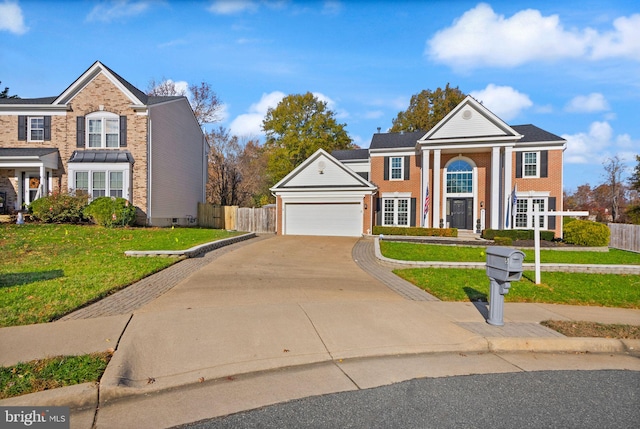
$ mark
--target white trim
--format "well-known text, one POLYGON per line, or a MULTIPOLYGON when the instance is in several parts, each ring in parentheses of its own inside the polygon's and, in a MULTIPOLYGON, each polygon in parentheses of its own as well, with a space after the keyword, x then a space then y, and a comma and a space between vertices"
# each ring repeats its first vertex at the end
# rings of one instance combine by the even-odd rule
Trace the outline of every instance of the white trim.
POLYGON ((536 179, 540 178, 541 160, 541 151, 523 151, 522 154, 522 166, 521 164, 522 169, 521 173, 522 179, 536 179), (527 165, 534 165, 530 163, 528 164, 525 162, 526 154, 535 154, 536 158, 535 165, 536 171, 535 175, 526 175, 525 173, 527 165))
POLYGON ((379 196, 382 198, 410 198, 412 197, 412 193, 410 192, 384 192, 379 196))
POLYGON ((388 149, 370 149, 370 158, 376 157, 380 157, 407 156, 415 155, 416 151, 414 147, 409 147, 405 150, 396 148, 388 149))
POLYGON ((392 197, 383 197, 381 203, 382 215, 381 213, 382 226, 411 227, 411 197, 406 197, 394 196, 392 197), (405 201, 407 205, 406 218, 406 224, 398 224, 399 213, 400 213, 398 209, 400 201, 405 201), (386 219, 385 215, 387 212, 385 202, 388 201, 393 201, 393 223, 391 224, 386 223, 386 219))
POLYGON ((24 105, 6 105, 0 104, 0 116, 67 116, 67 111, 71 110, 70 106, 65 105, 59 106, 53 106, 49 104, 41 105, 26 104, 24 105), (5 108, 9 108, 12 110, 5 110, 5 108))
POLYGON ((405 166, 405 160, 404 156, 389 156, 388 160, 389 164, 388 168, 389 170, 389 180, 392 181, 402 181, 406 180, 404 176, 405 166), (396 178, 393 177, 393 171, 394 169, 393 164, 393 160, 396 159, 400 159, 400 177, 396 178))
POLYGON ((109 184, 110 178, 108 173, 113 172, 123 172, 123 195, 122 197, 132 202, 132 171, 131 164, 127 163, 100 163, 92 162, 90 163, 68 163, 68 191, 71 192, 75 190, 75 178, 77 172, 88 172, 88 193, 91 199, 93 189, 92 185, 93 175, 94 172, 105 172, 105 196, 109 196, 109 184))
POLYGON ((434 173, 433 181, 432 200, 432 217, 433 221, 432 226, 435 228, 440 228, 440 219, 441 207, 446 214, 446 206, 442 205, 441 198, 441 150, 436 148, 434 151, 433 175, 434 173))
POLYGON ((500 229, 500 199, 501 201, 500 192, 500 179, 501 175, 500 160, 500 147, 493 147, 491 155, 491 159, 490 196, 491 200, 490 221, 491 229, 500 229))

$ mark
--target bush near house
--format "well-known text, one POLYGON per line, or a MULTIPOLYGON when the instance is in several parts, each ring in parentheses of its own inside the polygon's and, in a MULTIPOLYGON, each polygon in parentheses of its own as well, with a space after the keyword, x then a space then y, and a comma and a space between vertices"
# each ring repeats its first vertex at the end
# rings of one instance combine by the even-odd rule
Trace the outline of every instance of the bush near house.
POLYGON ((87 220, 82 212, 88 204, 88 195, 74 195, 58 193, 35 200, 29 206, 29 211, 34 219, 46 223, 80 223, 87 220))
POLYGON ((508 237, 501 237, 498 236, 494 237, 494 243, 499 246, 510 246, 514 243, 513 242, 512 238, 508 237))
POLYGON ((570 244, 593 247, 602 246, 608 246, 610 237, 610 231, 608 226, 604 224, 596 222, 584 220, 576 220, 564 226, 564 241, 570 244))
POLYGON ((400 227, 373 226, 373 235, 392 235, 415 236, 429 236, 452 237, 458 237, 458 232, 457 228, 446 228, 440 229, 438 228, 400 227))
POLYGON ((136 215, 136 208, 123 198, 100 197, 93 200, 84 210, 84 215, 96 224, 107 227, 126 226, 131 226, 135 223, 136 215))
MULTIPOLYGON (((497 237, 507 237, 513 240, 531 240, 535 239, 535 230, 499 230, 487 229, 482 232, 482 238, 489 240, 493 240, 497 237)), ((542 240, 550 241, 554 240, 555 236, 553 231, 540 231, 540 235, 542 240)))

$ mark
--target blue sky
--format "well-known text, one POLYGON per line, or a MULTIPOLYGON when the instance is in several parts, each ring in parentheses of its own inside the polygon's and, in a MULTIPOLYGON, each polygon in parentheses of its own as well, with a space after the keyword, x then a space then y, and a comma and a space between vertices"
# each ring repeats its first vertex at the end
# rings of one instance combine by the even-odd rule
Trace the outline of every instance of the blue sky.
POLYGON ((418 1, 347 0, 341 1, 164 1, 158 0, 62 1, 0 0, 0 81, 13 93, 25 98, 59 95, 97 59, 143 91, 151 80, 171 79, 182 86, 207 81, 225 104, 222 124, 239 136, 261 137, 261 123, 268 107, 275 107, 284 95, 310 91, 327 102, 356 144, 366 148, 378 126, 387 131, 398 112, 407 108, 410 97, 424 89, 435 89, 450 84, 475 97, 510 125, 533 124, 569 140, 565 158, 565 190, 574 190, 583 183, 594 185, 604 182, 603 160, 618 154, 630 167, 636 164, 634 154, 640 154, 640 4, 626 0, 501 1, 485 2, 454 0, 418 1))

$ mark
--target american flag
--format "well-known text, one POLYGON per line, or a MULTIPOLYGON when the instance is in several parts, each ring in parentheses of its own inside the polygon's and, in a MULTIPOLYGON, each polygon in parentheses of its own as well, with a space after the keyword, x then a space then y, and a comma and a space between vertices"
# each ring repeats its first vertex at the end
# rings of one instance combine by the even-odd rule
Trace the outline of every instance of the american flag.
POLYGON ((429 189, 427 184, 426 191, 424 205, 424 215, 425 217, 428 213, 429 209, 429 198, 430 200, 429 193, 429 189))

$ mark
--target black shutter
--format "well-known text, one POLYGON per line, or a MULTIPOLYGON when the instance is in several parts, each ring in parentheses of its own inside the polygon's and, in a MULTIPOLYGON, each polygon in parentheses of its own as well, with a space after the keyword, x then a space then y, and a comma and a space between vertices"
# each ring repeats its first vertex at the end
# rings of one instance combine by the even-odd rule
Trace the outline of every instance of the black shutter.
POLYGON ((548 177, 548 151, 545 150, 540 152, 541 157, 540 174, 540 178, 544 178, 548 177))
POLYGON ((411 198, 410 209, 411 210, 410 215, 410 226, 415 228, 416 224, 416 198, 411 198))
POLYGON ((521 152, 516 152, 516 178, 522 178, 522 171, 523 153, 521 152))
POLYGON ((122 147, 126 147, 127 145, 127 117, 125 116, 120 116, 120 142, 119 146, 122 147))
POLYGON ((46 141, 50 141, 51 139, 51 116, 44 116, 44 140, 46 141))
POLYGON ((389 180, 389 157, 384 157, 384 180, 389 180))
POLYGON ((27 118, 28 117, 20 115, 22 116, 18 116, 18 140, 27 140, 27 118))
POLYGON ((382 200, 381 198, 377 198, 376 201, 376 225, 382 225, 382 200))
POLYGON ((405 156, 404 159, 404 180, 409 180, 410 178, 410 156, 405 156))
POLYGON ((77 126, 76 133, 77 131, 76 142, 76 146, 80 148, 84 148, 85 146, 85 117, 83 116, 77 116, 77 126))
MULTIPOLYGON (((556 216, 548 216, 548 229, 553 231, 556 227, 556 216)), ((548 211, 555 211, 556 209, 556 197, 549 197, 548 202, 548 211)))

